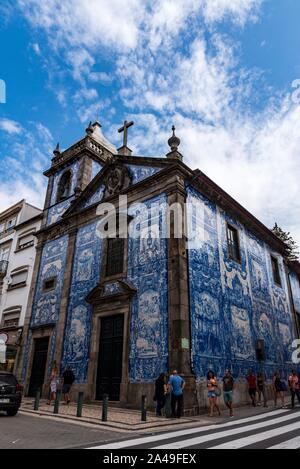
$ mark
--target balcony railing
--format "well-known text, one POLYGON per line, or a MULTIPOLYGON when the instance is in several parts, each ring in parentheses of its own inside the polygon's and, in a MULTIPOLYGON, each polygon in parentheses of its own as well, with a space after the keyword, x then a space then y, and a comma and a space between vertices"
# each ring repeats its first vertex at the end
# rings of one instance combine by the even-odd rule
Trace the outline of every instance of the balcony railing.
POLYGON ((1 260, 0 263, 0 279, 2 279, 6 276, 8 267, 8 261, 4 260, 1 260))

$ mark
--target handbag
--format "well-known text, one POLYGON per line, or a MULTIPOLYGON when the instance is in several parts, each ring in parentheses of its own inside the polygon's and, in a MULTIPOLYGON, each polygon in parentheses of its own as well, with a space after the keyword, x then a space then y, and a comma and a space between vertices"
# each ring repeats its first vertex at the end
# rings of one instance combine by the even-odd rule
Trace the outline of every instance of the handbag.
POLYGON ((215 391, 216 396, 219 397, 223 394, 222 393, 220 389, 221 388, 216 388, 215 391))

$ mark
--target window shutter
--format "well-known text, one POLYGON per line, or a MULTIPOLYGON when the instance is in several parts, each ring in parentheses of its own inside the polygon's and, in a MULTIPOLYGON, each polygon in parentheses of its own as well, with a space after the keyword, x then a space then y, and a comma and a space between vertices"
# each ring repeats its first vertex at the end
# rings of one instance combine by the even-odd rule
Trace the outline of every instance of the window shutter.
POLYGON ((28 271, 21 271, 23 272, 13 274, 11 275, 12 281, 11 286, 14 286, 19 284, 24 283, 27 281, 28 273, 28 271))

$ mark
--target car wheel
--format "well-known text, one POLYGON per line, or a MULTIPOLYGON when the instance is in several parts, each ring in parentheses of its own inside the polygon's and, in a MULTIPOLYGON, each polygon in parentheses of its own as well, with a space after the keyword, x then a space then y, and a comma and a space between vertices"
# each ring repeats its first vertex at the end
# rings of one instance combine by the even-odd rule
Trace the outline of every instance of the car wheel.
POLYGON ((13 416, 17 415, 18 411, 18 409, 9 409, 11 410, 7 410, 7 415, 12 417, 13 416))

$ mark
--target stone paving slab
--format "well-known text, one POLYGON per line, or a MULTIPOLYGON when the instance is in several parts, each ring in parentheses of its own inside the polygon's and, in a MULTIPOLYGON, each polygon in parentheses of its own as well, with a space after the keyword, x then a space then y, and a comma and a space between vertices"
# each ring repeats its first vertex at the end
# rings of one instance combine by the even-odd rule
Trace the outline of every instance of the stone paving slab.
POLYGON ((109 407, 108 414, 108 422, 102 422, 102 405, 93 405, 83 404, 82 417, 80 418, 76 417, 77 409, 76 404, 72 403, 68 405, 62 402, 60 403, 58 416, 53 413, 54 405, 48 406, 45 400, 41 400, 38 412, 33 410, 34 400, 29 398, 23 398, 20 411, 32 414, 52 416, 52 417, 101 425, 118 429, 122 429, 130 431, 138 431, 147 429, 172 427, 185 424, 194 423, 194 418, 169 419, 162 417, 156 417, 153 412, 147 412, 147 422, 141 422, 141 411, 122 409, 114 407, 109 407))
MULTIPOLYGON (((169 419, 162 417, 156 417, 154 413, 149 411, 147 414, 147 422, 141 422, 141 411, 114 407, 109 407, 108 414, 108 421, 103 423, 101 419, 102 413, 102 406, 100 403, 96 405, 84 404, 81 418, 76 418, 77 408, 76 403, 71 403, 67 405, 62 402, 59 408, 59 415, 53 414, 54 405, 48 406, 45 400, 40 400, 40 406, 38 411, 33 411, 34 400, 30 398, 23 398, 21 412, 39 417, 49 418, 74 423, 95 426, 125 432, 155 433, 154 432, 173 430, 179 426, 185 428, 223 423, 229 420, 228 411, 223 411, 221 417, 215 417, 211 418, 204 414, 192 417, 186 417, 179 419, 169 419)), ((274 410, 274 403, 268 402, 268 408, 259 407, 254 408, 248 405, 234 409, 234 417, 240 419, 274 410)))

